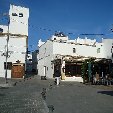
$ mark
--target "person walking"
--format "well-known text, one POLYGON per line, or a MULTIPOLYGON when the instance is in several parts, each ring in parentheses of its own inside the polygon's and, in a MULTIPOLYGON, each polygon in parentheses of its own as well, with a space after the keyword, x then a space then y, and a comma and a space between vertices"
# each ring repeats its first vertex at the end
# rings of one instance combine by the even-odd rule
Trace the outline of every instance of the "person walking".
POLYGON ((56 85, 59 85, 60 81, 60 71, 58 67, 57 66, 55 73, 55 79, 56 85))

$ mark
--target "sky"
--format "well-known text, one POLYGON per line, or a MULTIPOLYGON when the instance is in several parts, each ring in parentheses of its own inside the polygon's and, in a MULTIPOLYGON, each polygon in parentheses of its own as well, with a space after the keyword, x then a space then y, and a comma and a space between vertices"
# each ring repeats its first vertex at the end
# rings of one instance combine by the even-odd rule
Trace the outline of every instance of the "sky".
MULTIPOLYGON (((8 13, 10 4, 14 4, 15 5, 29 8, 30 13, 29 22, 29 36, 28 40, 29 50, 32 51, 38 49, 37 44, 39 39, 42 39, 42 41, 45 41, 51 37, 56 31, 60 31, 65 33, 64 34, 68 35, 69 39, 76 39, 78 36, 84 39, 85 35, 80 35, 83 34, 105 34, 103 35, 88 35, 86 36, 92 39, 96 38, 98 40, 96 41, 101 41, 101 38, 113 38, 113 33, 111 30, 113 27, 113 0, 0 0, 0 15, 4 13, 8 13)), ((7 20, 2 18, 4 18, 5 17, 0 17, 0 24, 7 24, 7 20)))

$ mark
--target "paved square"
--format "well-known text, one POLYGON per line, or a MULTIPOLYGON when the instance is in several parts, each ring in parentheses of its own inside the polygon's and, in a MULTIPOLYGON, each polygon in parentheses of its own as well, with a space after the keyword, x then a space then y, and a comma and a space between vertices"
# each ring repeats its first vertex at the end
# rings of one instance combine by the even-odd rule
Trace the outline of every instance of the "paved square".
MULTIPOLYGON (((81 83, 73 82, 61 82, 59 86, 54 85, 54 81, 49 79, 45 80, 42 80, 37 77, 26 79, 25 82, 22 78, 22 80, 16 80, 17 81, 16 85, 12 87, 6 88, 8 87, 0 88, 0 113, 53 113, 51 112, 56 113, 113 113, 113 87, 107 86, 108 87, 103 86, 99 86, 85 85, 81 83), (46 97, 43 98, 43 95, 44 96, 46 97), (53 107, 53 111, 52 109, 53 107)), ((15 81, 15 79, 14 81, 13 79, 13 84, 15 81)))

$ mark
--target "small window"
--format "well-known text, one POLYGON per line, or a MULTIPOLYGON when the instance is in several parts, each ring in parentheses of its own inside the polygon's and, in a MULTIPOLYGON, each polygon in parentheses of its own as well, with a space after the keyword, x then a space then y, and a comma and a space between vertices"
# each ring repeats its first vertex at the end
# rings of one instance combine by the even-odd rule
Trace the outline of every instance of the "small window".
POLYGON ((60 42, 62 42, 62 39, 60 39, 60 42))
POLYGON ((1 29, 0 27, 0 33, 4 32, 3 31, 2 27, 1 29))
POLYGON ((15 13, 12 13, 12 16, 19 16, 15 13))
POLYGON ((45 49, 45 53, 44 54, 46 53, 46 47, 45 49))
POLYGON ((23 17, 23 13, 19 13, 19 17, 23 17))
POLYGON ((73 53, 76 53, 76 49, 74 47, 73 49, 73 53))
POLYGON ((98 48, 97 51, 97 53, 100 53, 100 48, 98 48))
POLYGON ((32 59, 29 59, 29 61, 32 61, 32 59))
POLYGON ((21 52, 21 54, 26 54, 26 52, 21 52))
MULTIPOLYGON (((12 69, 12 62, 7 62, 7 69, 10 70, 12 69)), ((4 62, 4 69, 6 69, 6 62, 4 62)))

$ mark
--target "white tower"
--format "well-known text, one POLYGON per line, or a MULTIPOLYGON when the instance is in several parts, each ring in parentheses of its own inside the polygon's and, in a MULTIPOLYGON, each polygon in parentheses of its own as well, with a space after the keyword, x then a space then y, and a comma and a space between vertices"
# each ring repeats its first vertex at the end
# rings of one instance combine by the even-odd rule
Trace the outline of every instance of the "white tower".
POLYGON ((30 9, 26 8, 20 6, 10 5, 9 15, 10 17, 9 16, 10 20, 9 29, 9 33, 14 34, 24 35, 28 36, 28 22, 29 14, 29 10, 30 9))

